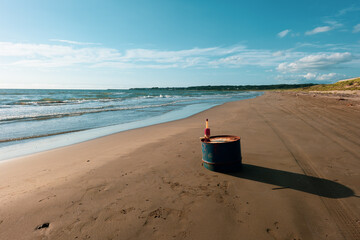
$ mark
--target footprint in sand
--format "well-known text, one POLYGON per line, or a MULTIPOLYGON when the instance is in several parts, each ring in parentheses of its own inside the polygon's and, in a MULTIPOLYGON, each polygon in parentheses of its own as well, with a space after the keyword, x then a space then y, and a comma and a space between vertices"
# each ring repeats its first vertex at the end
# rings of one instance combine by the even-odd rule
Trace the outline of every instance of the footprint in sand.
POLYGON ((130 207, 126 209, 122 209, 120 212, 120 213, 125 214, 126 214, 136 209, 134 207, 130 207))
POLYGON ((273 240, 274 238, 275 240, 279 238, 278 237, 276 233, 270 228, 267 228, 266 231, 272 238, 273 236, 273 240))
POLYGON ((279 232, 279 222, 275 221, 274 224, 273 223, 275 229, 269 228, 266 229, 266 231, 272 238, 276 240, 278 239, 286 239, 301 240, 299 239, 295 236, 294 237, 294 233, 291 232, 287 234, 288 235, 284 238, 284 236, 280 236, 278 230, 279 232))
POLYGON ((177 182, 173 183, 172 182, 170 186, 171 188, 172 189, 173 189, 177 187, 182 186, 177 182))
POLYGON ((160 207, 155 210, 149 213, 147 218, 143 225, 145 226, 146 225, 151 221, 154 219, 160 219, 165 220, 171 215, 175 216, 174 215, 178 218, 182 218, 181 217, 184 211, 175 209, 167 208, 160 207))

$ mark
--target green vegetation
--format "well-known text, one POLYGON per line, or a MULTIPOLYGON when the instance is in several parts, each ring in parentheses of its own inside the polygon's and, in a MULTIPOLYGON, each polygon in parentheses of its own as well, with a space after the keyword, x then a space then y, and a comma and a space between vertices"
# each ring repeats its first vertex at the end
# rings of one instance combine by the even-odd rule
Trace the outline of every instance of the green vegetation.
POLYGON ((323 84, 306 87, 298 89, 295 90, 298 91, 325 91, 344 90, 360 90, 360 78, 357 78, 349 80, 344 80, 337 82, 333 84, 323 84))
POLYGON ((333 84, 322 84, 316 85, 311 83, 309 84, 288 84, 266 85, 233 85, 203 86, 181 87, 173 87, 161 88, 157 87, 149 88, 133 88, 130 90, 145 90, 149 89, 156 90, 200 90, 205 91, 203 90, 214 91, 254 91, 277 90, 283 90, 306 91, 322 91, 345 90, 360 90, 360 78, 357 78, 349 80, 344 80, 337 82, 333 84))
POLYGON ((283 90, 288 89, 303 88, 315 85, 313 84, 280 84, 276 85, 237 85, 239 86, 234 85, 208 86, 204 86, 182 87, 176 87, 160 88, 156 87, 150 88, 133 88, 130 90, 144 90, 148 89, 159 90, 199 90, 220 91, 252 91, 273 90, 283 90))

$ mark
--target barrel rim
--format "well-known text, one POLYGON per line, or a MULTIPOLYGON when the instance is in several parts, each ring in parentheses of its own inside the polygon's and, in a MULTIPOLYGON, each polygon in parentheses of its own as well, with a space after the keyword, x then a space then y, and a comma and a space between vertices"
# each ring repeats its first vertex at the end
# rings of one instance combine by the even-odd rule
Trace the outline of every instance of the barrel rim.
POLYGON ((233 138, 232 140, 225 142, 205 142, 205 139, 201 139, 202 144, 203 143, 210 144, 223 144, 239 141, 241 138, 239 136, 229 135, 215 135, 217 136, 212 136, 211 135, 210 140, 213 138, 224 138, 228 137, 229 138, 233 138))

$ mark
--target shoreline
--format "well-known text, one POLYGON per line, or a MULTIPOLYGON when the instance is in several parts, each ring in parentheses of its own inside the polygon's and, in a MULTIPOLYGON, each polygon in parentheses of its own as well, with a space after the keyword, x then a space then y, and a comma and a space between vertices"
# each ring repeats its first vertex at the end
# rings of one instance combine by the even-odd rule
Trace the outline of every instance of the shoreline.
POLYGON ((136 121, 122 124, 112 125, 104 127, 82 130, 76 130, 65 133, 57 133, 48 135, 48 136, 36 138, 31 138, 33 141, 15 144, 0 148, 0 164, 4 161, 10 161, 15 158, 23 157, 42 152, 44 152, 89 141, 126 131, 151 126, 168 122, 180 120, 210 109, 219 104, 195 104, 193 105, 187 106, 183 109, 178 110, 165 114, 140 121, 136 121), (49 145, 49 140, 55 142, 49 145), (191 111, 187 111, 188 107, 191 111), (25 152, 22 148, 26 148, 25 152), (186 113, 180 114, 185 111, 186 113))
POLYGON ((360 195, 359 156, 360 148, 359 123, 355 120, 360 118, 360 110, 333 99, 298 96, 294 93, 278 93, 270 92, 256 98, 225 103, 184 119, 121 132, 84 142, 3 162, 0 166, 0 205, 0 238, 9 239, 81 239, 89 237, 93 239, 117 238, 136 239, 240 239, 285 239, 356 239, 359 235, 360 207, 356 196, 360 195), (201 147, 199 138, 203 133, 204 118, 209 118, 212 135, 230 134, 240 136, 244 167, 241 173, 228 174, 212 172, 201 166, 201 147), (49 223, 48 227, 35 229, 45 223, 49 223))
MULTIPOLYGON (((0 165, 2 161, 7 161, 17 157, 25 156, 36 153, 63 147, 99 138, 120 132, 167 122, 186 118, 216 106, 223 104, 224 103, 197 103, 195 104, 187 105, 179 109, 164 113, 162 115, 154 116, 142 120, 132 121, 125 123, 81 130, 74 130, 63 133, 53 133, 38 137, 24 137, 22 142, 8 145, 0 147, 0 165)), ((259 96, 257 93, 245 99, 251 99, 259 96)))

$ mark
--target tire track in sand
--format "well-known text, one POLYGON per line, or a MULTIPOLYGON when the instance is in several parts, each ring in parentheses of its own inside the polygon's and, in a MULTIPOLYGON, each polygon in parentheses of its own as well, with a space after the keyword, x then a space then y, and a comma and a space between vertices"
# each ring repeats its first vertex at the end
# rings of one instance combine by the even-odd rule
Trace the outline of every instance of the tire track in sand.
MULTIPOLYGON (((348 208, 344 204, 341 200, 333 198, 328 198, 319 196, 324 205, 332 217, 344 239, 353 240, 360 239, 360 229, 356 220, 356 218, 348 208)), ((298 145, 294 144, 292 140, 283 133, 282 134, 281 128, 275 126, 270 120, 266 118, 264 114, 260 113, 253 104, 252 108, 267 125, 272 129, 275 134, 280 140, 292 156, 305 175, 320 178, 324 178, 315 168, 311 166, 311 158, 307 155, 305 151, 301 149, 298 145)), ((275 107, 272 103, 271 106, 276 108, 281 111, 285 111, 276 106, 275 107)), ((318 189, 315 183, 313 186, 315 190, 319 190, 318 189)), ((270 105, 269 101, 267 104, 270 105)), ((320 133, 324 135, 321 131, 320 133)), ((328 190, 331 192, 331 189, 328 190)))
MULTIPOLYGON (((318 119, 320 117, 315 118, 308 113, 300 109, 293 110, 288 107, 282 106, 281 107, 273 106, 277 108, 282 111, 286 111, 287 113, 297 117, 299 119, 304 123, 318 132, 322 135, 327 137, 348 151, 354 158, 359 158, 360 156, 358 152, 353 150, 354 148, 358 148, 360 145, 359 143, 340 131, 336 129, 339 128, 339 124, 332 121, 331 123, 329 119, 322 119, 323 123, 326 123, 326 129, 330 129, 339 136, 338 137, 332 136, 321 129, 325 128, 318 119), (306 118, 315 123, 310 125, 306 118), (343 140, 347 143, 342 143, 343 140), (342 141, 337 140, 341 138, 342 141), (334 127, 336 124, 337 128, 334 127)), ((352 132, 352 134, 356 134, 355 130, 351 131, 348 128, 348 132, 352 132)), ((343 132, 347 130, 343 128, 343 132)))

